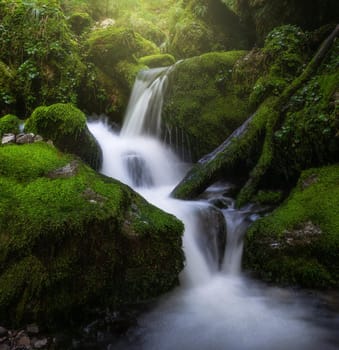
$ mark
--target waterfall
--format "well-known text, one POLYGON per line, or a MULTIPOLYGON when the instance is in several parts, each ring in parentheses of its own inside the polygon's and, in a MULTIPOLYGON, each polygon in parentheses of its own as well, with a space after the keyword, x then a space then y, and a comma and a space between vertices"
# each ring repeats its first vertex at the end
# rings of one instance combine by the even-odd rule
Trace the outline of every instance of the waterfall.
POLYGON ((188 167, 164 144, 158 138, 161 126, 161 111, 166 84, 168 68, 145 71, 140 73, 134 86, 124 124, 120 134, 112 130, 102 121, 89 122, 89 128, 97 139, 103 151, 103 160, 102 173, 115 178, 127 184, 137 191, 150 202, 166 211, 175 215, 184 222, 185 228, 183 247, 186 258, 186 265, 180 276, 180 287, 162 298, 154 308, 139 319, 137 327, 129 332, 124 338, 115 340, 107 349, 182 350, 204 350, 208 349, 221 350, 263 350, 280 349, 299 350, 336 349, 328 340, 328 333, 322 328, 308 321, 315 318, 313 311, 301 304, 301 300, 292 292, 264 287, 241 274, 241 257, 243 246, 243 236, 248 225, 254 218, 250 207, 236 210, 232 199, 224 196, 224 186, 214 186, 208 189, 203 200, 197 201, 181 201, 168 197, 172 189, 182 179, 188 167), (226 208, 221 210, 212 204, 217 200, 221 200, 228 204, 226 208))
POLYGON ((161 135, 161 116, 164 94, 167 86, 168 74, 171 68, 159 68, 140 71, 136 79, 136 82, 133 88, 131 97, 128 105, 124 123, 121 132, 121 136, 133 136, 145 134, 154 135, 160 137, 161 135))

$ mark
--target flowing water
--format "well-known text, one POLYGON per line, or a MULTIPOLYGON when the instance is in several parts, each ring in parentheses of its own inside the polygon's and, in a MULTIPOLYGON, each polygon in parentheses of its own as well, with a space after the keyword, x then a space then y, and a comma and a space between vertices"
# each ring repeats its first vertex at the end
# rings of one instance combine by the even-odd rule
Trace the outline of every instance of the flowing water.
POLYGON ((264 350, 279 349, 300 350, 339 349, 337 330, 339 324, 337 317, 323 312, 315 303, 300 297, 293 291, 264 286, 246 277, 241 271, 241 260, 244 234, 249 224, 257 218, 251 207, 235 210, 233 199, 223 196, 224 187, 220 185, 209 188, 203 201, 181 201, 170 198, 169 193, 185 174, 187 167, 170 149, 159 141, 161 126, 161 112, 163 96, 166 86, 166 69, 157 69, 141 73, 136 82, 128 109, 126 120, 120 133, 114 132, 102 121, 91 122, 88 126, 101 145, 103 152, 102 173, 126 183, 152 203, 181 219, 185 225, 183 243, 186 259, 186 265, 180 276, 180 287, 160 299, 152 309, 138 319, 138 325, 129 330, 123 337, 101 347, 102 349, 187 350, 223 350, 264 350), (219 210, 213 204, 217 200, 225 201, 225 209, 219 210), (227 230, 227 244, 225 250, 226 232, 227 230))

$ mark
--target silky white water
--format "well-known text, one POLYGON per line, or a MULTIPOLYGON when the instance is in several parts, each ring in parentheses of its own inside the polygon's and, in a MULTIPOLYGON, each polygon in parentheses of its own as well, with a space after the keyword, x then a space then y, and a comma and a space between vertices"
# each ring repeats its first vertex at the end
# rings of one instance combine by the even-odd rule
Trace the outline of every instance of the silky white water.
MULTIPOLYGON (((146 81, 135 83, 143 86, 134 98, 135 107, 130 104, 128 118, 121 134, 114 132, 103 121, 89 122, 90 131, 94 134, 103 150, 103 160, 102 173, 126 183, 152 203, 182 220, 185 225, 183 244, 186 260, 185 268, 180 276, 180 287, 160 299, 153 309, 139 319, 139 325, 128 333, 126 337, 108 346, 107 349, 202 350, 208 349, 219 350, 266 350, 280 349, 299 350, 338 349, 337 339, 333 333, 317 324, 317 319, 323 321, 312 308, 304 304, 293 292, 275 288, 263 287, 241 274, 241 258, 243 246, 243 235, 252 218, 249 209, 235 210, 232 205, 220 212, 205 201, 181 201, 170 198, 169 193, 184 175, 187 168, 167 147, 151 136, 144 136, 142 124, 147 124, 147 114, 143 112, 149 108, 150 99, 146 98, 141 89, 150 89, 149 94, 162 95, 162 84, 151 83, 160 78, 155 71, 147 75, 146 81), (227 222, 227 245, 224 257, 224 249, 220 249, 225 229, 224 216, 227 222), (135 121, 141 114, 144 122, 135 121)), ((209 190, 217 192, 221 189, 216 187, 209 190)))

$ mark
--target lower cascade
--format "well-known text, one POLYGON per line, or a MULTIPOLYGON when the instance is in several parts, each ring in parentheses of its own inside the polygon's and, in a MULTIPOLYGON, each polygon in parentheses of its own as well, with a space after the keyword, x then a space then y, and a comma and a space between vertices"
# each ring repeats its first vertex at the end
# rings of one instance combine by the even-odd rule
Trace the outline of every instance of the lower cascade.
MULTIPOLYGON (((226 349, 231 350, 319 350, 337 350, 339 346, 335 325, 339 326, 339 320, 329 320, 327 314, 316 309, 316 304, 290 290, 264 286, 241 273, 241 260, 243 245, 243 237, 249 224, 257 218, 256 210, 250 206, 237 210, 232 199, 224 196, 225 186, 221 184, 210 187, 201 200, 193 201, 182 201, 170 198, 169 194, 175 186, 184 176, 187 166, 169 148, 154 137, 142 134, 138 122, 130 119, 139 117, 138 108, 143 112, 150 107, 143 104, 158 103, 156 98, 162 98, 161 91, 152 99, 135 100, 134 110, 129 110, 128 125, 128 132, 119 133, 113 130, 103 121, 88 122, 89 128, 98 141, 103 151, 102 173, 115 178, 130 186, 153 204, 178 217, 185 225, 183 244, 186 260, 186 265, 180 276, 180 287, 161 298, 151 310, 140 317, 137 325, 129 330, 125 336, 113 340, 99 348, 105 349, 184 350, 226 349), (219 209, 212 204, 221 199, 227 209, 219 209)), ((158 82, 146 85, 144 73, 142 84, 137 82, 138 87, 163 86, 158 82)), ((148 74, 153 79, 158 79, 158 74, 148 74)))

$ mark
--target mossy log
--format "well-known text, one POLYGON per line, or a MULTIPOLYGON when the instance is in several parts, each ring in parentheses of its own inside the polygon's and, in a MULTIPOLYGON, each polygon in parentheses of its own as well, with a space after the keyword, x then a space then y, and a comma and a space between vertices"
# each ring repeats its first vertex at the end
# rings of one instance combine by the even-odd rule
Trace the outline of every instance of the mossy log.
POLYGON ((339 24, 322 44, 303 72, 277 97, 270 97, 263 102, 246 128, 240 133, 236 133, 226 142, 227 146, 215 151, 209 156, 202 158, 188 173, 172 192, 173 197, 184 199, 188 199, 193 198, 202 192, 211 184, 225 175, 233 173, 241 168, 248 173, 248 179, 238 195, 237 200, 238 205, 240 206, 249 201, 257 189, 260 182, 267 172, 271 165, 274 158, 274 147, 273 136, 278 127, 283 123, 287 106, 290 99, 315 73, 331 48, 333 43, 339 34, 339 24))

